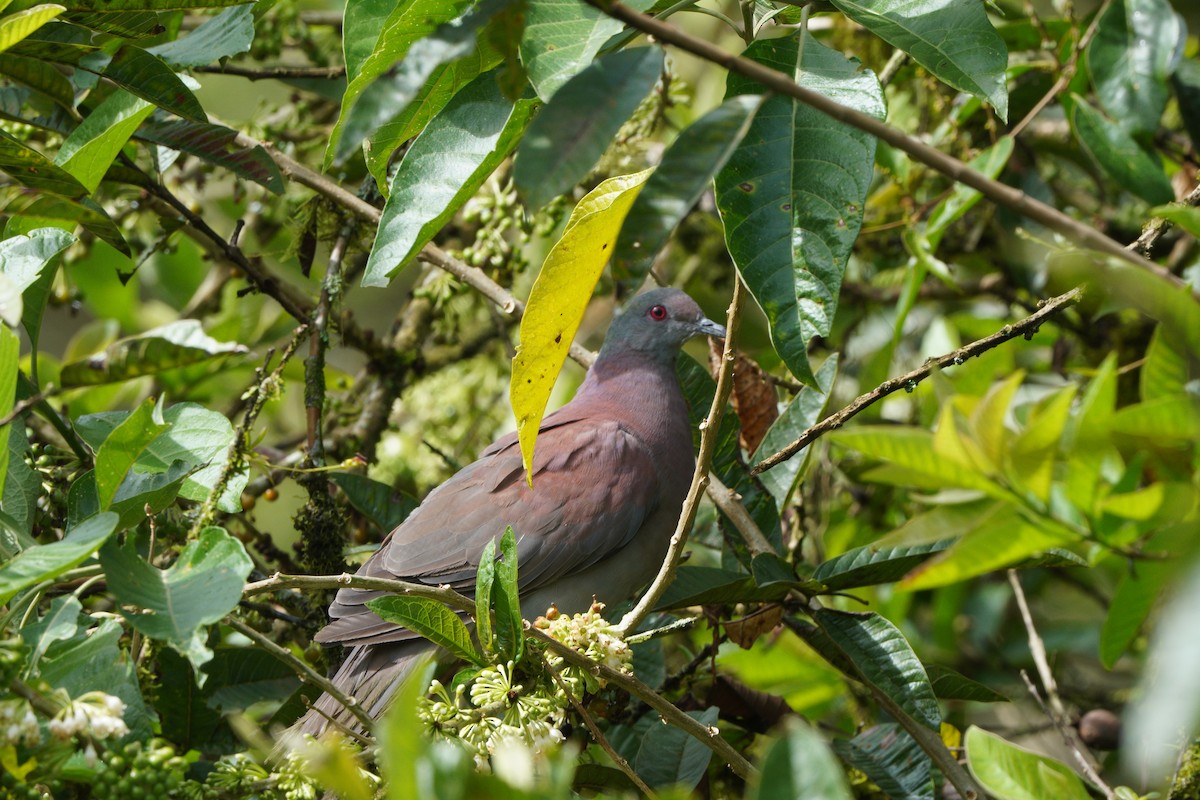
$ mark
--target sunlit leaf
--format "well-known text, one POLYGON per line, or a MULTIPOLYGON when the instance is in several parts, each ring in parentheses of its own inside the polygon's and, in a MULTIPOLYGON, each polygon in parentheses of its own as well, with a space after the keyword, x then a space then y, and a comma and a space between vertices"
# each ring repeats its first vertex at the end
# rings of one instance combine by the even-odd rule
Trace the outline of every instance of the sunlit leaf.
POLYGON ((527 478, 531 484, 534 446, 546 405, 597 281, 610 256, 624 218, 651 171, 647 170, 630 175, 614 177, 604 181, 580 201, 571 214, 561 237, 548 254, 531 291, 520 329, 520 343, 513 361, 510 392, 527 478))
POLYGON ((254 38, 253 12, 255 4, 249 3, 229 8, 213 17, 185 36, 163 44, 148 48, 148 52, 177 67, 188 67, 209 64, 248 51, 254 38))
POLYGON ((965 739, 967 763, 971 773, 987 792, 1000 800, 1044 800, 1052 797, 1058 800, 1087 800, 1090 796, 1083 783, 1071 768, 1060 762, 1018 746, 976 726, 971 726, 967 731, 965 739))
POLYGON ((91 192, 95 191, 107 170, 138 126, 155 110, 154 105, 122 90, 118 90, 92 111, 62 144, 55 158, 56 163, 72 174, 91 192))
POLYGON ((520 52, 531 82, 542 100, 548 102, 559 88, 590 64, 605 42, 622 28, 622 24, 599 9, 571 0, 529 0, 526 12, 526 24, 520 47, 520 52))
POLYGON ((165 110, 191 121, 203 123, 207 122, 207 116, 198 101, 180 77, 159 57, 133 45, 126 45, 117 52, 104 70, 103 75, 139 97, 165 110))
POLYGON ((0 51, 6 50, 23 39, 49 21, 65 11, 65 7, 57 4, 41 4, 0 18, 0 51))
POLYGON ((389 195, 363 277, 363 286, 386 286, 390 276, 413 258, 450 219, 515 148, 532 115, 535 101, 522 99, 514 105, 502 96, 494 75, 490 73, 481 76, 454 96, 445 109, 434 118, 408 149, 392 181, 389 195))

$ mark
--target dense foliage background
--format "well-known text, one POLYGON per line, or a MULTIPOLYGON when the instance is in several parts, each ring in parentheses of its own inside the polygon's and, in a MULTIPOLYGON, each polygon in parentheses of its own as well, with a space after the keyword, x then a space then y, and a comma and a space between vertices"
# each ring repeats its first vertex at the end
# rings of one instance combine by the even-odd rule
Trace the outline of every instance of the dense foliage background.
MULTIPOLYGON (((9 444, 0 462, 0 796, 21 797, 351 798, 616 796, 958 798, 1200 797, 1199 603, 1200 277, 1200 9, 1186 0, 878 0, 596 3, 559 0, 351 0, 342 8, 282 0, 10 0, 0 11, 0 439, 9 444), (476 610, 433 588, 387 608, 475 665, 407 685, 372 747, 332 740, 273 749, 277 737, 340 654, 313 646, 335 579, 358 564, 427 492, 518 422, 529 437, 544 409, 571 396, 618 300, 654 281, 683 287, 732 330, 727 358, 696 343, 679 366, 711 481, 674 580, 628 645, 598 617, 522 633, 507 566, 480 576, 496 628, 473 640, 441 603, 476 610), (609 665, 592 671, 542 630, 609 665)), ((632 605, 601 596, 613 623, 632 605)))

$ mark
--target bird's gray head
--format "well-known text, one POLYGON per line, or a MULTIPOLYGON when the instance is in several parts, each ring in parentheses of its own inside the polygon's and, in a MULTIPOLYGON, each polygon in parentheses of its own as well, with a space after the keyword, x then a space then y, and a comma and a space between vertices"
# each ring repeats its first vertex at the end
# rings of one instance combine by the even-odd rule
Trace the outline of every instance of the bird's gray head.
POLYGON ((672 361, 682 344, 690 338, 697 335, 724 337, 726 332, 724 327, 706 318, 698 305, 685 293, 675 288, 660 288, 643 293, 631 299, 613 320, 601 352, 601 357, 621 352, 637 352, 654 355, 672 361))

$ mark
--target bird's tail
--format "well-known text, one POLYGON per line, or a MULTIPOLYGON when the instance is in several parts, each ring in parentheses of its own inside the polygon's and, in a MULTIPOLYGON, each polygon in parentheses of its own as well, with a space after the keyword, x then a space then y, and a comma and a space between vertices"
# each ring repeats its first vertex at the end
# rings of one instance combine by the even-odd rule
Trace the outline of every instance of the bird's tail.
MULTIPOLYGON (((349 655, 331 679, 332 683, 343 692, 356 700, 356 704, 375 720, 382 714, 395 690, 430 650, 429 642, 419 639, 408 641, 352 648, 349 655)), ((366 733, 358 718, 348 709, 330 695, 323 694, 305 715, 292 726, 288 733, 319 735, 329 728, 346 729, 356 733, 366 733)))

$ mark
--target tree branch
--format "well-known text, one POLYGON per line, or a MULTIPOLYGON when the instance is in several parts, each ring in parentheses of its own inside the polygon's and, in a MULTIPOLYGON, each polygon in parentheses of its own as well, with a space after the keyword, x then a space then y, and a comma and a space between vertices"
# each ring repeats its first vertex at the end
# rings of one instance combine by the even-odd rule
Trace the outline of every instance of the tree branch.
POLYGON ((1079 302, 1083 293, 1081 288, 1075 289, 1046 301, 1035 313, 1015 323, 1006 325, 999 331, 987 337, 975 341, 944 355, 928 359, 923 365, 899 377, 890 379, 871 391, 860 396, 841 410, 805 430, 797 439, 774 454, 762 460, 751 469, 751 475, 757 475, 791 458, 813 441, 831 430, 838 428, 866 408, 902 388, 910 391, 936 369, 942 369, 962 363, 1020 335, 1030 336, 1049 318, 1066 308, 1079 302))

